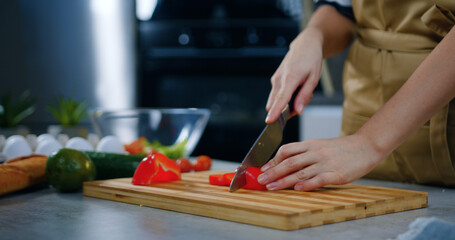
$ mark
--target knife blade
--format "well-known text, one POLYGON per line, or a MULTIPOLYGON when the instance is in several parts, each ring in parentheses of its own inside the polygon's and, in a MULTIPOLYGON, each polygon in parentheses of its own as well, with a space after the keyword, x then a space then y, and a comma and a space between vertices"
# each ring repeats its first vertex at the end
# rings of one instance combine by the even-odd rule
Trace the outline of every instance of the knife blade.
POLYGON ((272 123, 268 124, 257 139, 238 168, 229 188, 229 192, 233 192, 243 187, 246 183, 246 179, 245 172, 247 168, 251 166, 256 167, 261 167, 269 160, 271 156, 280 145, 283 137, 283 131, 286 125, 287 121, 291 116, 291 109, 289 103, 283 110, 280 115, 278 119, 272 123))

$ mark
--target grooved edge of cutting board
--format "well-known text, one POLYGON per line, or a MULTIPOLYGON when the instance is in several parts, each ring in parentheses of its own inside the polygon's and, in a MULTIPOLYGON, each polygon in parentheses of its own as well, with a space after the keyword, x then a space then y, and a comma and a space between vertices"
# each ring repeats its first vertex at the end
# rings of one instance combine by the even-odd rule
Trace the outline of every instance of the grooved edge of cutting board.
POLYGON ((292 190, 270 191, 257 191, 242 189, 230 194, 227 187, 209 185, 208 176, 212 174, 220 174, 226 171, 205 171, 207 172, 188 173, 182 174, 182 180, 168 183, 162 183, 149 186, 136 186, 131 184, 131 178, 126 178, 87 182, 84 183, 83 194, 87 196, 170 210, 231 221, 284 230, 291 230, 350 220, 425 207, 428 205, 428 194, 423 192, 377 187, 354 185, 346 185, 326 187, 314 192, 301 192, 292 190))

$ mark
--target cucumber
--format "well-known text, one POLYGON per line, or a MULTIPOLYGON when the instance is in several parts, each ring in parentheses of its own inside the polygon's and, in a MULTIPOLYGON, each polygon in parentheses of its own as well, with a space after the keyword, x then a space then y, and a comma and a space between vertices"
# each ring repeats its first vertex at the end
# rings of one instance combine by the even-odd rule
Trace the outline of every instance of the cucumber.
POLYGON ((99 180, 117 178, 133 177, 135 171, 137 167, 144 157, 145 156, 131 155, 101 152, 85 151, 83 152, 89 156, 89 157, 93 162, 96 167, 97 173, 96 179, 99 180))

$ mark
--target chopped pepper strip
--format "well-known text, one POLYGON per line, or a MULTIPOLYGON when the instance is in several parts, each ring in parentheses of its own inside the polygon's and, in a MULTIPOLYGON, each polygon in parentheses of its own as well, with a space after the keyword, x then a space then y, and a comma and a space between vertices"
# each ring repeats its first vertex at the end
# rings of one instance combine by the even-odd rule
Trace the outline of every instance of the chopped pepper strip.
MULTIPOLYGON (((246 184, 242 188, 246 189, 257 190, 266 190, 266 186, 258 183, 257 178, 259 175, 263 173, 260 169, 261 168, 253 167, 248 167, 246 170, 245 174, 246 180, 246 184)), ((210 175, 209 178, 209 183, 213 185, 228 186, 230 186, 231 182, 235 175, 235 172, 229 172, 231 173, 210 175)))
POLYGON ((173 181, 181 179, 181 174, 179 166, 173 161, 168 158, 164 155, 160 153, 156 153, 149 155, 141 161, 135 172, 132 180, 132 184, 137 185, 150 185, 154 183, 165 182, 173 181))
POLYGON ((209 182, 211 185, 230 186, 232 180, 235 174, 235 172, 230 172, 232 173, 220 174, 210 175, 209 178, 209 182))
POLYGON ((231 172, 233 173, 228 173, 224 174, 224 177, 229 181, 229 185, 230 185, 235 175, 235 172, 231 172))
POLYGON ((224 174, 217 174, 213 175, 209 175, 209 183, 212 185, 228 186, 230 185, 230 181, 226 178, 225 178, 224 174))

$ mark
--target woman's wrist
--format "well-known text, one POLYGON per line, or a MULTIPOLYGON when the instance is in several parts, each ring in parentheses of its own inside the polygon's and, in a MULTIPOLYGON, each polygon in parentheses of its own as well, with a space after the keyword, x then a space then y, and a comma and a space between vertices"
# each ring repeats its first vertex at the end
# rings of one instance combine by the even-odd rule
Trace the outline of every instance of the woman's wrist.
POLYGON ((291 51, 292 50, 303 47, 307 45, 309 45, 313 47, 318 47, 322 50, 324 39, 324 37, 322 31, 316 27, 313 27, 309 26, 302 31, 291 43, 289 47, 291 51))
POLYGON ((334 8, 331 6, 320 6, 313 14, 308 24, 303 32, 304 35, 309 35, 312 39, 316 40, 320 43, 324 58, 333 56, 341 52, 349 46, 353 39, 353 31, 355 23, 341 14, 334 8))
POLYGON ((352 135, 360 139, 360 141, 364 147, 366 151, 368 151, 371 155, 372 163, 374 166, 378 165, 381 161, 387 157, 387 155, 391 153, 393 149, 394 148, 390 149, 390 147, 386 145, 382 144, 381 137, 379 136, 373 136, 376 135, 372 132, 370 132, 362 127, 361 129, 360 129, 355 133, 352 135))

